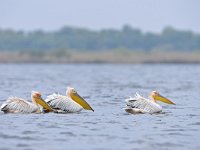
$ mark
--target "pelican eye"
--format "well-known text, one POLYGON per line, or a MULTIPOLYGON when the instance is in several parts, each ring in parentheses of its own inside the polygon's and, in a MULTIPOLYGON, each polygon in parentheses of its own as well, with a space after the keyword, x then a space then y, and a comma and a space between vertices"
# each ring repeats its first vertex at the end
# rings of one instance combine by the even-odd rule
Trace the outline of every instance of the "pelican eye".
POLYGON ((72 91, 73 93, 77 93, 76 92, 73 88, 72 91))
POLYGON ((36 93, 35 96, 36 97, 41 98, 41 94, 40 93, 36 93))

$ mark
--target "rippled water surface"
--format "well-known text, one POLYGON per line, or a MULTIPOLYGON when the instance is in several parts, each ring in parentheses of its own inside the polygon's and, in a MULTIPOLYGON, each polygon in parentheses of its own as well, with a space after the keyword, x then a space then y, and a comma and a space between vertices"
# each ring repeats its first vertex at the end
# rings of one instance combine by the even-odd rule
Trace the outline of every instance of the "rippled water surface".
POLYGON ((55 65, 37 64, 22 64, 18 65, 10 64, 0 64, 0 104, 9 96, 14 95, 30 100, 30 91, 37 90, 41 92, 44 98, 53 92, 58 92, 64 94, 67 86, 71 86, 75 87, 79 94, 83 96, 91 105, 96 112, 86 111, 75 114, 56 114, 52 113, 44 114, 8 114, 0 113, 0 149, 27 149, 31 150, 46 149, 50 150, 57 149, 81 149, 85 150, 92 149, 132 149, 136 150, 139 149, 152 150, 159 149, 164 150, 175 149, 196 150, 200 149, 200 65, 163 64, 157 65, 124 65, 88 64, 55 65), (138 91, 142 96, 148 96, 149 92, 156 89, 165 96, 174 101, 178 105, 167 105, 162 103, 164 113, 152 115, 145 114, 141 115, 130 115, 123 111, 124 100, 138 91))

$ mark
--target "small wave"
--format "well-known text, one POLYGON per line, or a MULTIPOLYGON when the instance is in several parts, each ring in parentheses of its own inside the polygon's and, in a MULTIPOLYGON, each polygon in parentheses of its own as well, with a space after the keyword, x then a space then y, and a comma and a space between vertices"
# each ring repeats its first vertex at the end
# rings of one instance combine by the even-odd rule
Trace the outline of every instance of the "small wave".
POLYGON ((29 145, 25 144, 20 144, 22 143, 18 144, 17 143, 17 147, 29 147, 29 145))
POLYGON ((12 135, 4 134, 0 134, 0 138, 7 139, 16 139, 20 140, 18 139, 25 140, 39 140, 36 138, 28 136, 24 136, 12 135))
POLYGON ((196 122, 191 124, 190 125, 200 126, 200 122, 196 122))
POLYGON ((75 137, 76 135, 72 132, 60 132, 59 134, 71 136, 75 137))

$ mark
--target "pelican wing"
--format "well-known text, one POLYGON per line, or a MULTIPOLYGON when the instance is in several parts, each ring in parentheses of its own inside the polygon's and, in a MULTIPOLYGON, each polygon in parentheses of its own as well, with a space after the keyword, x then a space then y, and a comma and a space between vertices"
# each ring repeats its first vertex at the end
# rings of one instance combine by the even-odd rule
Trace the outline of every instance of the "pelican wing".
POLYGON ((58 112, 67 113, 78 112, 82 110, 84 108, 77 103, 71 99, 69 97, 58 94, 54 94, 56 93, 53 94, 48 96, 46 100, 45 101, 54 109, 58 110, 58 112))
POLYGON ((15 97, 9 97, 1 106, 1 110, 5 112, 18 113, 30 113, 35 112, 37 111, 37 107, 35 106, 31 103, 21 98, 15 97))
POLYGON ((150 101, 151 100, 146 99, 138 94, 137 92, 135 95, 135 97, 131 98, 126 100, 127 104, 126 108, 124 108, 128 110, 132 109, 140 112, 141 113, 155 113, 160 112, 162 111, 162 107, 159 105, 155 103, 150 101))

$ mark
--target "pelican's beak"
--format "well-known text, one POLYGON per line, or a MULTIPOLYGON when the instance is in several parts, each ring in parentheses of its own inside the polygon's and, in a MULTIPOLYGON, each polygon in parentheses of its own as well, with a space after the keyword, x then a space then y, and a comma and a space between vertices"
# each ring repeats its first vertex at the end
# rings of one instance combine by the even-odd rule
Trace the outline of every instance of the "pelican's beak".
POLYGON ((174 104, 175 106, 175 103, 163 96, 159 94, 155 96, 154 99, 155 99, 168 104, 174 104))
POLYGON ((70 95, 73 100, 79 104, 85 109, 88 110, 92 110, 94 113, 94 111, 90 105, 80 96, 76 93, 71 93, 70 95))
POLYGON ((48 111, 50 112, 54 110, 47 104, 49 103, 46 103, 41 97, 39 98, 35 98, 35 101, 44 108, 48 111))

